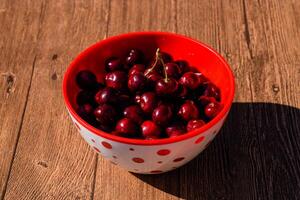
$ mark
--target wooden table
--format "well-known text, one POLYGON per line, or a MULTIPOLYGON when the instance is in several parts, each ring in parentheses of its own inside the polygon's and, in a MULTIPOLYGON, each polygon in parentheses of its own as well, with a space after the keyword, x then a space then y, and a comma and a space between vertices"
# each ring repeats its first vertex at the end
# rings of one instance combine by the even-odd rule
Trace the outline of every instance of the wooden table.
POLYGON ((94 0, 0 0, 0 75, 0 199, 152 199, 300 199, 300 45, 300 0, 294 0, 172 0, 94 0), (230 64, 236 77, 236 95, 232 110, 221 132, 208 149, 184 167, 165 174, 149 176, 132 174, 106 161, 95 153, 79 135, 68 116, 62 98, 61 83, 64 72, 72 59, 81 51, 90 45, 109 36, 127 32, 142 30, 158 30, 180 33, 200 40, 210 45, 222 54, 230 64))

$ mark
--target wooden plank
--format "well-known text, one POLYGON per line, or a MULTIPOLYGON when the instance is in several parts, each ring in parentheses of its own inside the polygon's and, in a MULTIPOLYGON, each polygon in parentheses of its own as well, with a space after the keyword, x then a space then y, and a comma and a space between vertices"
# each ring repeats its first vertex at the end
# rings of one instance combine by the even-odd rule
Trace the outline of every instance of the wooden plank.
MULTIPOLYGON (((69 1, 44 1, 42 5, 42 19, 39 39, 37 49, 37 54, 28 101, 16 154, 13 164, 5 196, 5 199, 91 199, 93 195, 94 173, 96 161, 96 155, 88 146, 84 140, 80 137, 66 112, 61 93, 61 83, 63 74, 70 61, 83 49, 104 37, 106 30, 106 18, 108 10, 108 1, 69 1)), ((24 51, 22 56, 27 56, 24 51)))
POLYGON ((19 134, 22 124, 23 116, 26 106, 26 102, 31 82, 36 53, 36 47, 39 30, 40 18, 39 13, 41 9, 41 3, 33 3, 27 0, 16 2, 18 1, 6 1, 2 0, 0 3, 0 24, 1 28, 0 37, 0 55, 1 59, 0 64, 0 144, 0 199, 2 199, 5 192, 12 162, 15 152, 16 145, 18 140, 19 134))
MULTIPOLYGON (((99 156, 96 180, 95 193, 95 199, 101 199, 105 200, 116 199, 178 199, 176 192, 179 192, 179 186, 172 182, 174 178, 179 179, 179 174, 175 172, 156 176, 136 176, 106 161, 101 157, 99 156), (155 187, 151 187, 146 183, 156 183, 155 187), (171 190, 174 195, 171 195, 163 188, 171 190)), ((110 4, 110 11, 108 29, 108 36, 120 34, 125 32, 151 30, 159 30, 175 32, 176 30, 176 18, 175 1, 164 1, 132 0, 128 1, 112 0, 110 4)))

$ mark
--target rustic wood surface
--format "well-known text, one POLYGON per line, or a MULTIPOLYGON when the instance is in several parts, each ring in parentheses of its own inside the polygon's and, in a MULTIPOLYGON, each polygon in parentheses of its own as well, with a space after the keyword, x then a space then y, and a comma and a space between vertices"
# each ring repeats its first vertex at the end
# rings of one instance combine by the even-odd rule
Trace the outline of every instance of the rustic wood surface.
POLYGON ((0 0, 0 168, 0 199, 151 199, 300 199, 300 30, 300 0, 193 0, 189 1, 183 0, 43 0, 0 0), (169 173, 151 176, 131 174, 109 163, 99 156, 83 141, 68 117, 61 94, 61 83, 64 71, 72 59, 81 51, 90 45, 107 37, 127 32, 143 30, 154 30, 180 33, 200 40, 216 49, 225 57, 233 69, 236 79, 236 95, 232 110, 221 132, 207 150, 185 166, 169 173))

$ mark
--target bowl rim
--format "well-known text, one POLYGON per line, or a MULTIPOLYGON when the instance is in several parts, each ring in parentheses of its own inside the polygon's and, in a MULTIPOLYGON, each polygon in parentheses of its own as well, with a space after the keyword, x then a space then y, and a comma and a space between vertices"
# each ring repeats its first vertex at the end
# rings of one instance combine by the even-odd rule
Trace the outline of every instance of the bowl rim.
POLYGON ((100 41, 90 46, 81 52, 76 57, 69 65, 64 75, 62 85, 62 91, 64 100, 67 108, 70 114, 84 127, 94 134, 116 142, 137 145, 160 145, 173 143, 181 141, 200 135, 215 125, 224 118, 230 109, 231 105, 233 101, 235 88, 234 77, 233 73, 229 66, 223 57, 209 46, 199 41, 186 36, 174 33, 167 32, 149 31, 142 32, 131 32, 110 37, 100 41), (173 36, 178 37, 187 40, 189 40, 202 46, 217 56, 224 65, 229 76, 230 81, 229 84, 229 96, 225 102, 222 110, 218 113, 216 117, 209 122, 203 126, 199 128, 182 135, 176 137, 168 138, 153 140, 149 140, 135 139, 116 136, 105 132, 98 129, 89 124, 80 117, 73 108, 71 104, 67 95, 67 81, 69 77, 73 67, 80 60, 92 51, 95 47, 100 46, 113 40, 118 39, 125 37, 132 36, 148 36, 146 35, 173 36))

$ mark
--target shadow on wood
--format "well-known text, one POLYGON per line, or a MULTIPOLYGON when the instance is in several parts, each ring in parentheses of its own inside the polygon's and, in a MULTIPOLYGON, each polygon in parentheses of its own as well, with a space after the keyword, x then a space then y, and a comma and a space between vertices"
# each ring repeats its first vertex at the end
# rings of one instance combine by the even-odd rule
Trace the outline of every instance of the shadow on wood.
POLYGON ((208 148, 192 161, 179 169, 164 174, 156 175, 143 175, 135 174, 136 177, 149 184, 159 189, 178 197, 186 199, 297 199, 300 195, 300 110, 296 108, 283 105, 268 103, 234 103, 232 109, 224 126, 219 134, 213 142, 208 148))

